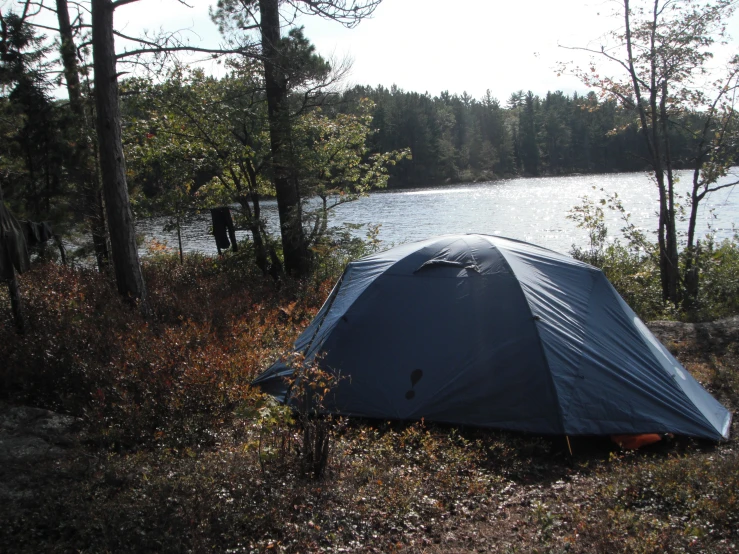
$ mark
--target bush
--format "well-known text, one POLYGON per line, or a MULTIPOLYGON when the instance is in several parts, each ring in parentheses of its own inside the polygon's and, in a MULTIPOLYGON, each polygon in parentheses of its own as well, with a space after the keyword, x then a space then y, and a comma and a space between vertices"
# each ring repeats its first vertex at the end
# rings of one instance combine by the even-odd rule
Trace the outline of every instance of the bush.
MULTIPOLYGON (((739 234, 716 245, 710 235, 696 248, 694 266, 698 272, 698 292, 696 298, 687 298, 687 286, 685 282, 681 283, 686 300, 679 309, 663 301, 656 245, 649 242, 643 233, 632 224, 616 193, 597 202, 586 196, 582 200, 582 204, 573 208, 567 218, 574 220, 580 228, 587 230, 590 243, 586 249, 573 245, 570 254, 577 259, 601 269, 622 297, 643 320, 666 319, 681 319, 691 321, 709 321, 739 313, 739 234), (618 239, 610 241, 605 223, 604 208, 620 213, 624 224, 622 231, 625 238, 625 244, 618 239)), ((687 251, 680 252, 681 276, 686 274, 687 251)))
POLYGON ((176 256, 159 255, 143 265, 155 317, 150 321, 143 320, 136 310, 122 300, 104 276, 94 271, 49 264, 39 265, 21 278, 29 326, 25 335, 16 335, 9 319, 9 310, 4 310, 6 321, 0 332, 0 377, 5 384, 2 394, 18 401, 83 417, 90 423, 92 436, 117 447, 159 443, 180 446, 213 442, 215 431, 231 420, 234 408, 254 395, 248 384, 266 365, 275 359, 311 319, 332 283, 318 284, 312 291, 299 294, 300 284, 290 284, 279 290, 270 281, 231 270, 227 260, 190 255, 182 265, 176 256))
POLYGON ((697 256, 696 265, 699 270, 699 286, 697 299, 691 309, 690 318, 695 321, 706 321, 729 316, 739 313, 739 235, 735 235, 733 240, 725 240, 716 245, 710 237, 702 244, 697 256))

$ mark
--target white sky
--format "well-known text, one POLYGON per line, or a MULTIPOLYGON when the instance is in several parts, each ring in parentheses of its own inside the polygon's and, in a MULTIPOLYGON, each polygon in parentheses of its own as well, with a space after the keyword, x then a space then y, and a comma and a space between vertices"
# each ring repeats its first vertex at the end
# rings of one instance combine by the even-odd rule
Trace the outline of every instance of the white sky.
MULTIPOLYGON (((605 15, 613 10, 614 3, 604 0, 383 0, 371 19, 364 20, 355 29, 347 30, 337 23, 307 16, 299 22, 305 25, 306 34, 323 56, 348 57, 354 61, 347 84, 383 85, 389 87, 394 84, 405 90, 437 95, 444 90, 460 94, 465 91, 476 99, 482 97, 488 88, 503 103, 516 89, 531 90, 538 94, 561 89, 568 93, 585 90, 575 78, 566 76, 557 77, 555 70, 558 61, 570 60, 574 53, 558 48, 558 44, 584 45, 618 23, 605 15)), ((193 43, 200 37, 210 45, 217 45, 220 39, 217 30, 208 17, 209 0, 193 0, 191 10, 173 0, 143 0, 117 9, 116 27, 131 35, 143 28, 191 29, 193 43)))
POLYGON ((596 15, 597 10, 581 1, 552 0, 383 0, 373 19, 363 22, 354 30, 337 29, 326 22, 317 22, 306 28, 307 33, 322 52, 348 53, 354 60, 352 80, 359 84, 397 85, 405 90, 438 94, 444 90, 460 94, 465 91, 475 98, 481 98, 488 88, 494 96, 504 102, 516 89, 531 90, 539 94, 559 89, 568 92, 584 89, 573 77, 557 77, 555 70, 558 61, 572 59, 572 53, 559 48, 558 44, 583 45, 604 32, 611 22, 596 15))
MULTIPOLYGON (((582 66, 588 61, 586 57, 557 46, 598 46, 604 33, 619 26, 621 20, 610 16, 620 6, 616 0, 383 0, 372 18, 362 22, 355 29, 347 30, 340 25, 314 16, 303 18, 307 36, 324 56, 351 57, 353 65, 347 84, 383 85, 389 87, 394 84, 407 91, 426 92, 436 95, 445 90, 460 94, 465 91, 475 98, 481 98, 487 89, 503 103, 516 90, 530 90, 539 95, 559 89, 569 94, 586 90, 573 76, 556 76, 558 62, 578 59, 582 66)), ((115 15, 115 29, 136 36, 144 29, 185 30, 193 44, 217 47, 221 38, 207 11, 213 0, 188 0, 194 8, 188 8, 174 0, 142 0, 119 8, 115 15)), ((739 39, 739 17, 734 17, 728 29, 739 39)), ((738 43, 734 41, 730 48, 736 52, 738 43)))

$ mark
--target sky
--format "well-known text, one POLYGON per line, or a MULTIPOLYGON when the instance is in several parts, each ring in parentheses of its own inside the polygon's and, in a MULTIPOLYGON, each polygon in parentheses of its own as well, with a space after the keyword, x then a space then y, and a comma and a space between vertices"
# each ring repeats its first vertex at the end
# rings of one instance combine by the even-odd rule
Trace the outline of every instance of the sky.
MULTIPOLYGON (((354 29, 346 29, 336 23, 313 16, 301 19, 306 35, 324 57, 349 58, 354 62, 346 84, 397 86, 404 90, 437 95, 443 91, 459 94, 466 92, 474 98, 481 98, 487 90, 503 103, 513 91, 522 90, 542 95, 549 91, 560 90, 568 94, 588 91, 573 75, 556 75, 559 62, 573 61, 584 67, 589 57, 561 46, 599 46, 605 33, 619 26, 621 19, 612 16, 620 3, 614 0, 383 0, 371 18, 363 21, 354 29)), ((194 44, 218 46, 221 38, 207 11, 214 2, 207 0, 188 0, 191 9, 175 0, 141 0, 116 9, 115 29, 130 35, 136 35, 147 29, 180 30, 194 44)), ((730 21, 729 30, 739 39, 739 17, 730 21)))
MULTIPOLYGON (((573 59, 574 53, 558 47, 559 44, 578 46, 597 38, 617 22, 603 15, 612 11, 613 2, 598 0, 590 2, 567 0, 383 0, 371 18, 363 21, 354 29, 346 29, 339 24, 316 17, 306 17, 298 22, 304 25, 306 34, 323 56, 340 59, 347 57, 353 61, 347 84, 397 86, 408 91, 427 92, 434 96, 443 91, 460 94, 466 92, 474 98, 481 98, 489 88, 494 97, 504 101, 516 90, 530 90, 543 95, 549 90, 562 90, 568 93, 586 90, 573 76, 556 76, 557 62, 573 59)), ((117 9, 115 27, 130 35, 145 29, 183 29, 193 42, 203 42, 216 46, 221 38, 208 16, 209 1, 193 0, 191 10, 173 0, 143 0, 117 9)))

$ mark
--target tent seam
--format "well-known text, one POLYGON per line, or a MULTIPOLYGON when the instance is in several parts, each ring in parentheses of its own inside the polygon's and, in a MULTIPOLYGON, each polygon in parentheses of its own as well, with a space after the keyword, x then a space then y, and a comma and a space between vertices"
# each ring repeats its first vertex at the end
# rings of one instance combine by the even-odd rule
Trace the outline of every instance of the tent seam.
MULTIPOLYGON (((306 356, 310 351, 317 336, 324 323, 325 319, 328 315, 333 304, 340 291, 345 279, 346 274, 350 271, 348 270, 355 267, 355 262, 349 262, 339 281, 335 286, 336 294, 331 301, 331 304, 326 311, 320 324, 307 346, 303 351, 306 356)), ((371 280, 358 296, 353 300, 352 305, 361 299, 376 281, 384 275, 388 273, 388 271, 401 262, 401 259, 397 259, 371 280)), ((413 254, 423 247, 420 243, 425 243, 429 240, 416 241, 419 247, 413 250, 413 254)), ((381 254, 385 251, 378 253, 381 254)))
POLYGON ((504 249, 498 248, 495 244, 494 246, 512 275, 516 277, 515 282, 517 286, 524 298, 525 302, 534 321, 533 323, 537 339, 538 346, 547 369, 546 373, 555 399, 555 407, 559 417, 561 433, 565 435, 565 425, 558 392, 556 385, 552 376, 552 372, 549 360, 544 349, 536 317, 528 297, 507 258, 504 249))

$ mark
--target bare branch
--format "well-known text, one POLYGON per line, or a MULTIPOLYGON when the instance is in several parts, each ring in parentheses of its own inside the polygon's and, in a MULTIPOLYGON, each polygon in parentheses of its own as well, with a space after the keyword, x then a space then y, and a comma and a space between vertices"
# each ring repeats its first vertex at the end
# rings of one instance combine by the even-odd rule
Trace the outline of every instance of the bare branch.
POLYGON ((49 7, 42 3, 44 2, 30 2, 28 3, 30 6, 34 6, 38 9, 37 10, 33 15, 39 14, 42 10, 46 10, 56 15, 56 9, 49 7))
POLYGON ((76 7, 79 10, 83 10, 87 12, 88 14, 91 13, 90 10, 89 6, 83 3, 74 1, 68 1, 68 5, 72 5, 76 7))
POLYGON ((116 1, 112 3, 112 9, 116 9, 121 6, 139 1, 140 0, 116 0, 116 1))
POLYGON ((704 192, 703 191, 703 196, 723 189, 728 188, 735 186, 739 184, 739 180, 733 182, 720 185, 710 188, 706 188, 704 192))
POLYGON ((146 44, 155 47, 159 47, 159 44, 155 43, 156 42, 149 41, 143 38, 138 38, 129 36, 113 29, 113 34, 123 39, 128 40, 134 42, 138 42, 142 44, 146 44))
POLYGON ((31 4, 30 0, 26 0, 24 4, 23 13, 22 11, 21 22, 25 22, 28 17, 34 15, 39 12, 35 12, 34 14, 29 14, 29 8, 31 4))
POLYGON ((147 54, 162 54, 178 52, 197 52, 221 55, 236 54, 247 55, 244 50, 239 48, 235 49, 210 49, 182 45, 184 46, 167 46, 152 48, 143 48, 129 51, 125 51, 116 55, 116 59, 118 60, 129 57, 147 54))
POLYGON ((55 32, 56 33, 60 32, 58 31, 60 30, 56 27, 52 27, 36 23, 29 23, 29 25, 35 28, 42 29, 55 32))
MULTIPOLYGON (((567 50, 586 52, 590 54, 602 56, 609 60, 614 62, 621 66, 627 73, 631 74, 629 66, 623 61, 610 54, 602 46, 600 49, 596 49, 584 47, 577 47, 567 46, 559 44, 558 47, 567 50)), ((640 84, 647 89, 647 84, 639 79, 640 84)))

